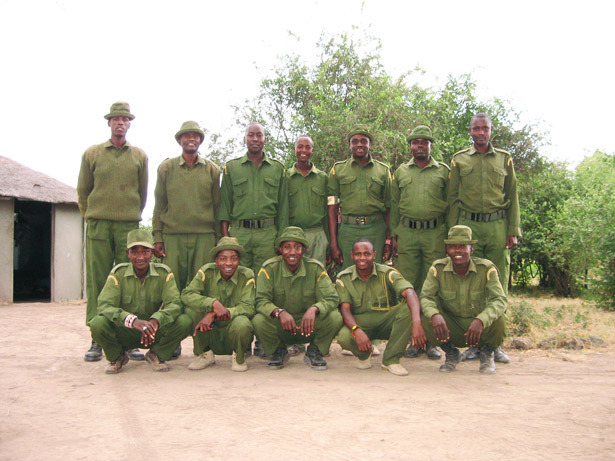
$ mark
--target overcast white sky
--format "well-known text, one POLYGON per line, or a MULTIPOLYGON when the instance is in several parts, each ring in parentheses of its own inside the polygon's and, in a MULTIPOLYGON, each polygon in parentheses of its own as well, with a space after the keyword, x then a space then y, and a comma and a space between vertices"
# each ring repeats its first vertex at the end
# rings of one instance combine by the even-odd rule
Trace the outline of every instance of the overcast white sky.
POLYGON ((150 190, 144 220, 151 216, 156 167, 163 159, 181 153, 173 137, 184 120, 195 119, 212 131, 224 131, 232 122, 231 106, 255 95, 261 78, 268 75, 280 56, 293 51, 312 57, 321 32, 336 34, 349 31, 353 25, 381 38, 383 63, 393 76, 418 65, 427 71, 429 82, 443 82, 448 74, 472 73, 484 98, 498 97, 510 100, 528 122, 542 120, 551 134, 552 146, 544 153, 551 158, 575 163, 596 149, 615 152, 614 29, 612 25, 613 9, 609 1, 510 1, 506 2, 347 0, 226 1, 82 0, 0 0, 0 122, 1 132, 0 153, 76 187, 81 154, 88 146, 108 140, 109 130, 103 117, 113 101, 128 100, 136 117, 128 134, 129 142, 146 150, 150 159, 150 190), (298 42, 287 34, 289 29, 302 39, 298 42))

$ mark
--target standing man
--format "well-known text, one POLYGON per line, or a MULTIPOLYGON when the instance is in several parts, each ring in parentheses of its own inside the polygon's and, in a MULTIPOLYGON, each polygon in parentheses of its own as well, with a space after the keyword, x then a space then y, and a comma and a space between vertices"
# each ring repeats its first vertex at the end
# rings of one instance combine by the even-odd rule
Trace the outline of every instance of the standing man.
POLYGON ((282 163, 265 155, 263 150, 266 143, 265 129, 258 123, 250 123, 246 129, 244 140, 248 152, 240 158, 231 160, 224 167, 221 192, 221 205, 219 217, 223 235, 235 237, 246 252, 243 262, 244 266, 251 268, 256 274, 264 261, 275 256, 274 244, 276 237, 288 224, 288 187, 284 167, 282 163))
POLYGON ((480 364, 479 371, 483 373, 495 373, 494 352, 502 343, 505 333, 504 313, 506 309, 506 298, 495 265, 489 260, 472 256, 476 242, 469 227, 460 225, 450 228, 446 242, 447 257, 435 261, 429 270, 421 295, 422 319, 427 336, 431 342, 440 345, 446 354, 445 363, 439 367, 442 372, 453 372, 460 360, 460 354, 457 347, 479 347, 480 364))
POLYGON ((112 270, 98 299, 98 314, 90 322, 91 335, 102 347, 109 363, 106 369, 107 374, 118 374, 129 359, 126 351, 133 348, 142 347, 150 349, 145 358, 154 371, 168 371, 170 367, 164 362, 169 359, 179 343, 190 334, 192 323, 190 317, 183 313, 179 292, 172 273, 166 265, 151 262, 154 248, 152 234, 146 229, 131 230, 127 235, 126 254, 131 262, 118 264, 112 270))
MULTIPOLYGON (((447 165, 432 158, 430 154, 434 139, 430 128, 421 124, 415 128, 407 139, 409 144, 412 157, 407 163, 401 165, 395 172, 392 183, 391 225, 392 235, 392 248, 396 266, 404 278, 409 281, 419 295, 428 269, 435 260, 445 256, 446 221, 448 178, 450 169, 447 165)), ((426 352, 429 359, 440 359, 441 353, 435 348, 430 346, 426 352)), ((416 357, 418 352, 415 346, 411 344, 406 352, 408 357, 416 357)))
MULTIPOLYGON (((459 224, 470 227, 474 236, 480 244, 474 248, 477 256, 488 259, 496 265, 505 295, 507 295, 510 269, 510 250, 516 246, 520 235, 520 212, 517 191, 517 182, 511 154, 504 150, 493 147, 490 141, 492 130, 492 121, 486 113, 476 113, 471 120, 469 131, 473 141, 473 146, 454 154, 452 161, 448 200, 450 209, 449 218, 449 227, 459 224)), ((509 363, 509 358, 499 347, 495 355, 495 361, 509 363)), ((475 350, 467 351, 466 359, 476 358, 475 350)))
POLYGON ((327 370, 327 364, 322 354, 328 354, 331 342, 342 326, 342 319, 337 307, 339 299, 335 289, 323 265, 315 260, 303 257, 308 242, 302 229, 292 226, 285 229, 275 243, 282 255, 267 260, 260 270, 257 281, 256 304, 257 313, 253 319, 255 334, 262 344, 266 355, 272 355, 268 363, 268 369, 282 369, 289 358, 287 347, 292 344, 300 344, 309 343, 304 359, 305 363, 315 370, 327 370))
POLYGON ((353 246, 352 259, 355 264, 339 273, 335 284, 340 298, 340 309, 345 325, 338 334, 338 341, 342 348, 351 351, 359 360, 356 367, 360 369, 371 369, 370 357, 373 351, 372 339, 387 339, 388 343, 383 356, 382 367, 395 375, 404 376, 409 373, 399 362, 410 339, 413 345, 421 348, 425 346, 426 337, 421 324, 419 300, 410 283, 395 269, 387 265, 375 263, 376 255, 372 243, 367 239, 361 238, 353 246))
POLYGON ((217 165, 199 155, 198 150, 204 139, 204 132, 195 121, 188 121, 183 123, 175 138, 183 150, 180 156, 163 161, 159 167, 155 192, 155 204, 152 223, 156 257, 164 258, 164 263, 169 266, 174 274, 180 293, 194 277, 201 266, 210 261, 210 252, 220 235, 220 227, 217 221, 220 202, 220 170, 217 165))
POLYGON ((381 162, 372 158, 369 152, 373 139, 368 130, 362 127, 353 129, 348 138, 352 158, 335 163, 329 174, 328 183, 328 208, 331 254, 336 263, 346 268, 353 264, 351 256, 353 244, 360 238, 368 238, 373 244, 380 263, 389 259, 391 252, 389 222, 391 195, 391 174, 388 166, 381 162), (341 223, 338 230, 338 213, 341 207, 341 223))
MULTIPOLYGON (((128 232, 138 228, 141 214, 146 202, 148 177, 148 160, 145 152, 127 142, 126 135, 134 116, 130 111, 129 103, 124 102, 115 102, 105 117, 111 130, 111 138, 107 142, 90 147, 83 153, 77 187, 79 208, 86 222, 86 294, 87 298, 86 317, 86 326, 97 314, 97 299, 112 268, 117 264, 128 261, 125 246, 128 232)), ((83 358, 87 361, 100 361, 102 356, 101 346, 93 339, 90 349, 83 358)), ((132 360, 143 360, 143 355, 135 351, 128 351, 132 360)))
POLYGON ((291 226, 301 227, 304 231, 308 242, 305 256, 317 260, 325 266, 328 241, 327 178, 325 173, 314 166, 311 162, 313 151, 313 141, 310 136, 304 135, 297 138, 294 148, 297 161, 287 172, 289 195, 289 221, 291 226))
POLYGON ((237 239, 229 237, 222 237, 216 246, 210 250, 214 263, 209 263, 200 268, 192 281, 182 293, 181 298, 186 308, 186 313, 192 317, 194 327, 193 336, 195 360, 188 366, 188 370, 200 370, 215 364, 215 354, 232 355, 231 369, 238 372, 247 371, 248 367, 245 361, 245 353, 253 338, 253 328, 250 319, 254 315, 255 289, 255 278, 251 269, 240 266, 241 256, 246 252, 238 243, 237 239))

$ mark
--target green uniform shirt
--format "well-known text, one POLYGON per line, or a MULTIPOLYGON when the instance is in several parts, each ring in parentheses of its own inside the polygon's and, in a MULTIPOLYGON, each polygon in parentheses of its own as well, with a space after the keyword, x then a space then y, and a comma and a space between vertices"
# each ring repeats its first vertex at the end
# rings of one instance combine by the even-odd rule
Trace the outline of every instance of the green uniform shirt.
POLYGON ((291 226, 296 226, 306 229, 322 225, 326 232, 328 232, 327 180, 327 175, 313 165, 308 174, 305 176, 297 170, 296 164, 287 171, 287 175, 289 194, 289 222, 291 226))
POLYGON ((506 297, 502 288, 496 266, 489 260, 481 258, 471 257, 469 269, 465 276, 461 277, 454 272, 451 259, 447 257, 435 261, 429 270, 421 292, 421 303, 422 313, 429 319, 434 315, 444 311, 453 316, 465 318, 477 318, 481 320, 485 328, 489 326, 505 312, 507 306, 506 297))
POLYGON ((220 201, 220 169, 214 163, 199 156, 194 164, 190 166, 186 163, 182 155, 164 161, 159 165, 155 193, 155 205, 153 213, 153 236, 155 242, 163 242, 162 234, 192 234, 213 233, 217 236, 221 235, 218 220, 220 201))
POLYGON ((269 218, 274 218, 279 232, 288 226, 288 187, 284 167, 282 163, 265 155, 260 166, 257 169, 253 161, 249 161, 247 152, 243 157, 231 160, 224 167, 221 191, 221 205, 219 217, 220 221, 245 220, 257 220, 269 218))
POLYGON ((349 303, 353 315, 363 314, 372 311, 390 310, 398 305, 402 298, 401 293, 412 287, 411 283, 404 279, 397 270, 384 264, 374 263, 371 275, 367 282, 360 278, 355 265, 348 267, 337 275, 336 288, 340 298, 340 303, 349 303))
POLYGON ((208 263, 200 268, 194 278, 181 294, 181 298, 187 311, 192 311, 202 318, 206 314, 213 311, 213 303, 217 300, 223 304, 229 311, 232 319, 241 315, 251 318, 255 313, 255 278, 252 270, 242 266, 238 266, 237 270, 228 281, 224 279, 215 263, 208 263))
POLYGON ((113 268, 98 298, 98 314, 103 316, 118 326, 123 326, 125 318, 130 314, 136 315, 141 320, 157 319, 160 327, 172 324, 182 312, 182 306, 178 289, 172 272, 165 264, 151 263, 143 284, 135 273, 132 263, 121 263, 113 268))
POLYGON ((507 210, 507 235, 520 236, 520 212, 517 191, 517 185, 516 176, 511 155, 507 151, 495 148, 490 144, 487 154, 483 155, 474 148, 474 146, 454 154, 452 161, 448 200, 450 208, 449 215, 449 228, 457 224, 460 210, 478 213, 491 213, 501 210, 507 210))
MULTIPOLYGON (((391 177, 389 167, 383 163, 373 159, 370 154, 368 163, 363 167, 352 157, 344 161, 336 162, 329 173, 328 182, 328 196, 333 198, 340 207, 343 215, 365 216, 383 213, 391 207, 391 177)), ((334 204, 329 201, 329 205, 334 204)))
POLYGON ((137 222, 141 220, 141 213, 145 206, 147 195, 148 173, 148 159, 144 151, 127 142, 119 149, 114 146, 110 140, 105 143, 93 146, 87 149, 83 155, 77 184, 78 202, 80 210, 85 219, 96 219, 116 221, 133 221, 137 222))
POLYGON ((413 158, 396 170, 392 180, 391 195, 391 205, 390 228, 394 231, 402 216, 416 220, 425 221, 434 219, 444 215, 447 210, 448 178, 450 169, 447 165, 432 158, 424 168, 418 167, 413 158))
POLYGON ((319 315, 324 315, 337 309, 338 303, 338 295, 323 265, 318 261, 304 257, 298 270, 294 274, 288 270, 281 255, 265 261, 257 276, 256 310, 266 316, 270 316, 275 309, 282 308, 291 314, 296 321, 300 319, 310 306, 316 306, 319 310, 319 315))

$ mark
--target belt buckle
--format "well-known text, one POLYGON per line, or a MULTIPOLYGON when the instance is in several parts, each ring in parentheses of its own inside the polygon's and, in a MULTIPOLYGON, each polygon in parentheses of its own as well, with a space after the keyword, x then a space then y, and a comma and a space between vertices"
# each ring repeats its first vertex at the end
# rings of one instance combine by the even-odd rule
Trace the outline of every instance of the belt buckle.
POLYGON ((355 217, 355 224, 359 225, 365 225, 366 223, 366 218, 365 216, 361 216, 359 217, 355 217))

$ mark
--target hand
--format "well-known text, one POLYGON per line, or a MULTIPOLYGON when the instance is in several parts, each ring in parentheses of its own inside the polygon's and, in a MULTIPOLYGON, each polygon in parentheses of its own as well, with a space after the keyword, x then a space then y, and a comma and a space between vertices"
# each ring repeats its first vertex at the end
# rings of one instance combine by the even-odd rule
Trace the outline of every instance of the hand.
POLYGON ((396 237, 392 237, 391 240, 391 252, 393 257, 397 257, 398 255, 398 242, 396 237))
POLYGON ((192 336, 196 336, 197 332, 205 332, 209 331, 213 329, 212 324, 215 320, 215 316, 214 312, 208 312, 199 322, 196 326, 192 336))
POLYGON ((506 249, 511 249, 518 245, 518 240, 517 236, 513 235, 508 235, 507 238, 506 245, 506 249))
POLYGON ((332 258, 332 257, 331 253, 327 253, 326 255, 326 259, 325 261, 327 267, 331 262, 332 258))
POLYGON ((215 300, 212 307, 213 307, 213 311, 215 315, 215 318, 224 321, 230 320, 231 316, 230 311, 226 308, 224 306, 219 300, 215 300))
POLYGON ((293 316, 286 311, 282 311, 278 317, 281 323, 283 329, 294 335, 297 331, 297 326, 293 317, 293 316))
POLYGON ((469 346, 477 346, 484 328, 483 322, 477 318, 473 320, 465 334, 466 340, 466 344, 469 346))
POLYGON ((371 353, 373 350, 373 346, 370 339, 367 335, 360 327, 355 330, 355 338, 357 345, 358 349, 363 352, 371 353))
POLYGON ((155 341, 156 334, 159 327, 159 323, 156 319, 144 320, 136 319, 133 324, 133 328, 141 331, 141 336, 140 343, 146 347, 150 347, 155 341))
POLYGON ((315 318, 319 310, 316 306, 312 306, 308 308, 301 320, 301 332, 303 336, 309 337, 313 333, 314 329, 315 318))
POLYGON ((391 256, 392 252, 391 244, 385 244, 383 250, 383 263, 389 260, 391 256))
POLYGON ((412 338, 411 342, 413 346, 414 346, 418 349, 423 349, 427 341, 426 335, 420 322, 415 322, 417 323, 412 323, 412 338))
POLYGON ((431 317, 431 319, 435 335, 438 340, 445 342, 450 339, 450 332, 442 315, 440 314, 436 314, 431 317))
POLYGON ((338 243, 331 243, 331 255, 333 259, 338 265, 342 265, 343 263, 343 257, 342 253, 337 244, 338 243))
POLYGON ((158 242, 154 244, 154 255, 159 258, 163 258, 167 256, 166 255, 165 246, 163 242, 158 242))

